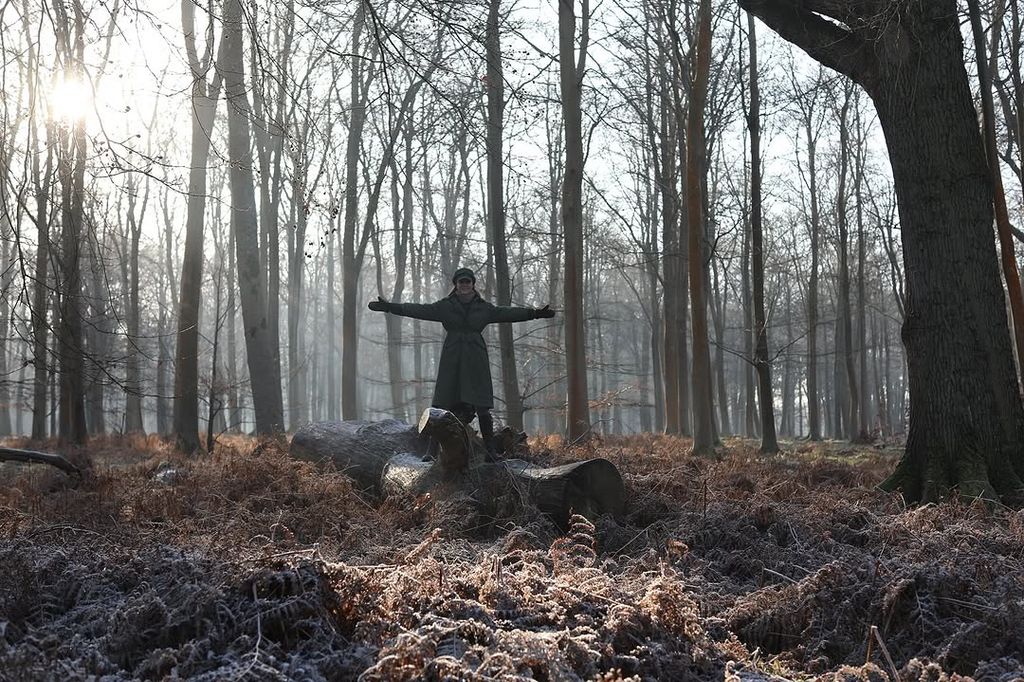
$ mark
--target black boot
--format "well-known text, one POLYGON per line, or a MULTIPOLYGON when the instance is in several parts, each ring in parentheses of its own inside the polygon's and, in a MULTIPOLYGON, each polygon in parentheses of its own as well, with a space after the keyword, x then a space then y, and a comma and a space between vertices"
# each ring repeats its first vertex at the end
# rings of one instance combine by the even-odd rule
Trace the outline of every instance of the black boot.
POLYGON ((477 410, 477 415, 480 434, 488 454, 489 461, 496 461, 498 455, 494 436, 493 419, 489 409, 482 408, 477 410))

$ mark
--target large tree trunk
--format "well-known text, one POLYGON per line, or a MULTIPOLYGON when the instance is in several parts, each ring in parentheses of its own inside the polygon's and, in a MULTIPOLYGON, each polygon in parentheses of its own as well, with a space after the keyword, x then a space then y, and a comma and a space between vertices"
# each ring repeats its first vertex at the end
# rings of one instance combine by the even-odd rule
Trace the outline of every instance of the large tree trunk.
POLYGON ((952 490, 965 497, 1003 498, 1007 502, 1021 502, 1024 470, 1024 418, 1014 366, 998 263, 992 236, 992 185, 966 73, 955 0, 935 0, 903 6, 899 22, 878 21, 879 2, 823 7, 856 33, 779 0, 746 3, 765 22, 818 59, 860 82, 874 100, 888 147, 899 206, 907 281, 906 316, 901 334, 906 346, 911 399, 909 432, 904 457, 882 488, 901 491, 909 502, 932 501, 952 490))
POLYGON ((236 254, 248 363, 257 433, 263 435, 278 434, 283 428, 283 413, 280 374, 275 371, 277 365, 274 350, 278 340, 270 336, 265 278, 259 262, 257 218, 252 170, 252 159, 249 134, 248 107, 245 89, 242 52, 243 16, 240 0, 226 0, 224 12, 224 84, 228 102, 230 176, 233 222, 236 232, 236 254))
POLYGON ((906 452, 896 472, 885 484, 888 489, 902 488, 909 501, 929 501, 955 486, 964 497, 1005 495, 1008 499, 1019 495, 1024 467, 1021 406, 992 234, 992 188, 963 64, 962 47, 952 1, 947 16, 920 21, 917 28, 930 38, 916 56, 920 65, 911 78, 897 70, 890 81, 871 90, 888 145, 899 202, 907 282, 907 313, 902 333, 906 345, 911 397, 910 424, 906 452))

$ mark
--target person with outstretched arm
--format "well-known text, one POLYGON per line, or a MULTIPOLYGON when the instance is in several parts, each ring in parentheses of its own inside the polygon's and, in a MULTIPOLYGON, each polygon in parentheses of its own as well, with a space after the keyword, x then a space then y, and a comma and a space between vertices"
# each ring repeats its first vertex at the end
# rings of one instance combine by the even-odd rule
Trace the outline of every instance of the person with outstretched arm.
POLYGON ((554 317, 555 311, 546 304, 542 309, 510 306, 497 306, 483 299, 475 287, 476 280, 474 272, 468 268, 460 268, 452 275, 453 291, 445 298, 430 304, 401 303, 389 302, 380 297, 367 305, 370 310, 441 323, 446 333, 439 361, 432 406, 452 411, 462 421, 468 424, 475 416, 478 420, 480 434, 489 453, 493 456, 495 452, 493 421, 490 411, 493 407, 493 387, 487 348, 482 333, 486 325, 494 323, 515 322, 554 317))

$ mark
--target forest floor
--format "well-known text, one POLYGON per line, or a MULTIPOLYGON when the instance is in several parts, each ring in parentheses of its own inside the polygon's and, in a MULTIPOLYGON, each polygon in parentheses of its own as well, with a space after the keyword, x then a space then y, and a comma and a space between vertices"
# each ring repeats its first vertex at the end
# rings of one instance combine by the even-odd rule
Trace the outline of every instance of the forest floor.
POLYGON ((606 438, 571 450, 554 441, 531 440, 531 458, 546 465, 596 456, 611 459, 623 473, 629 498, 625 518, 576 519, 567 533, 529 510, 494 533, 476 528, 459 504, 422 497, 371 503, 357 495, 344 475, 288 459, 281 446, 225 437, 212 455, 186 460, 156 438, 97 441, 89 448, 93 471, 75 488, 55 468, 0 465, 0 679, 398 680, 402 679, 677 680, 1015 680, 1024 675, 1024 512, 956 501, 904 510, 899 497, 873 489, 895 465, 899 449, 834 443, 788 443, 780 456, 762 458, 751 441, 726 440, 719 461, 691 457, 686 440, 662 436, 606 438))

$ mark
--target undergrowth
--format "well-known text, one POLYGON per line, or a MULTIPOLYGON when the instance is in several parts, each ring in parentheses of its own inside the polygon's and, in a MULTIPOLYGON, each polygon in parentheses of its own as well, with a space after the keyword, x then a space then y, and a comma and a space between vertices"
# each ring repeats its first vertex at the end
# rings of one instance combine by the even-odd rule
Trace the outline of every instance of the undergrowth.
POLYGON ((873 490, 895 463, 891 454, 866 447, 795 444, 779 457, 763 458, 748 441, 727 440, 720 460, 693 458, 685 440, 662 436, 603 439, 568 449, 555 440, 532 441, 530 458, 545 466, 599 455, 614 462, 627 482, 627 513, 621 519, 575 517, 565 533, 542 517, 524 515, 486 534, 464 525, 460 506, 426 496, 380 502, 361 498, 342 473, 291 460, 280 443, 224 439, 210 456, 183 458, 158 439, 109 439, 89 449, 92 467, 84 483, 73 489, 59 472, 8 465, 0 468, 0 680, 71 679, 430 679, 649 679, 1020 680, 1024 646, 1024 513, 953 502, 905 510, 897 497, 873 490))

